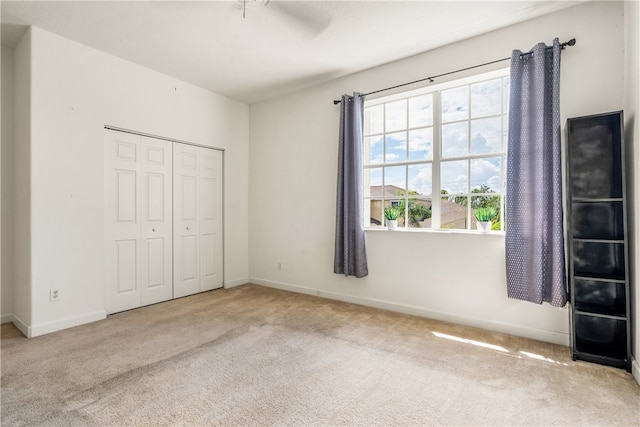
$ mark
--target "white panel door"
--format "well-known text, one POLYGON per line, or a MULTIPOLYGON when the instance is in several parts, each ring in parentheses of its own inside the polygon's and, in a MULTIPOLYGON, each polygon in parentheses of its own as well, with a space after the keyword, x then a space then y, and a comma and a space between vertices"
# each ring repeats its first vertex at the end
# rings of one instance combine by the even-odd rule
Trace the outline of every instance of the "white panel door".
POLYGON ((172 299, 172 221, 171 198, 172 172, 172 147, 170 142, 105 129, 105 263, 105 302, 107 313, 113 313, 166 300, 172 299))
POLYGON ((174 149, 174 298, 222 287, 223 283, 222 264, 222 155, 221 151, 176 143, 174 149))
POLYGON ((141 304, 146 305, 173 299, 173 293, 172 200, 172 143, 167 141, 145 137, 141 137, 140 144, 142 157, 140 162, 141 186, 141 216, 140 220, 141 228, 141 273, 142 287, 141 304))
POLYGON ((183 144, 176 143, 174 147, 174 193, 173 197, 174 203, 174 297, 180 297, 196 293, 200 291, 199 264, 198 196, 198 148, 183 144))
POLYGON ((200 236, 200 261, 201 291, 212 290, 223 286, 222 227, 222 151, 201 148, 199 173, 200 191, 200 222, 199 226, 200 236))

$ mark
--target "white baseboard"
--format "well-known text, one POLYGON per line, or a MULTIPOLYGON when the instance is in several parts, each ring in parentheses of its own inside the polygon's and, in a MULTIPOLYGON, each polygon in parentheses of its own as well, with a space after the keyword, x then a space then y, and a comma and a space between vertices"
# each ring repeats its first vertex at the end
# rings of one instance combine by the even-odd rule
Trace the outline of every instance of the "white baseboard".
POLYGON ((564 333, 534 329, 506 323, 490 321, 430 310, 419 307, 371 298, 360 297, 279 282, 252 277, 250 277, 250 283, 278 289, 316 296, 377 308, 438 320, 465 325, 508 334, 566 346, 570 346, 570 338, 568 334, 564 333))
POLYGON ((12 321, 14 325, 24 336, 28 337, 29 335, 29 327, 26 322, 25 322, 20 318, 16 315, 15 314, 10 316, 12 316, 12 321))
POLYGON ((0 316, 0 324, 10 323, 13 322, 14 317, 13 314, 6 314, 8 315, 4 315, 0 316))
POLYGON ((632 371, 632 375, 635 379, 638 384, 640 384, 640 362, 634 358, 632 357, 631 361, 632 371))
POLYGON ((26 335, 30 338, 50 333, 96 321, 106 319, 106 310, 100 310, 93 312, 56 321, 30 326, 26 335))
POLYGON ((224 286, 225 289, 233 288, 234 287, 249 283, 249 279, 247 276, 246 278, 242 278, 228 281, 225 281, 224 286))

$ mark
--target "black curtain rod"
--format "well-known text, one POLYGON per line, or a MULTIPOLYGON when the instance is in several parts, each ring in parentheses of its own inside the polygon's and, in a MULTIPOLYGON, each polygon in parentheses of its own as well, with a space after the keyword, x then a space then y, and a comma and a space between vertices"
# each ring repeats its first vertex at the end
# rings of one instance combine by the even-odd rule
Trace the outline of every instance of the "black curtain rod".
MULTIPOLYGON (((435 80, 433 79, 457 73, 464 71, 489 65, 500 62, 512 59, 508 57, 489 62, 456 70, 441 74, 405 83, 400 84, 370 92, 364 94, 361 96, 365 96, 377 93, 394 89, 401 87, 410 85, 428 80, 431 84, 435 80)), ((573 38, 568 41, 561 44, 560 47, 562 51, 566 46, 573 46, 576 44, 576 40, 577 39, 573 38)), ((532 54, 534 52, 530 51, 529 52, 523 53, 519 56, 522 58, 532 54)), ((333 100, 334 105, 341 103, 341 100, 333 100)), ((546 49, 550 49, 553 47, 549 47, 546 49)))

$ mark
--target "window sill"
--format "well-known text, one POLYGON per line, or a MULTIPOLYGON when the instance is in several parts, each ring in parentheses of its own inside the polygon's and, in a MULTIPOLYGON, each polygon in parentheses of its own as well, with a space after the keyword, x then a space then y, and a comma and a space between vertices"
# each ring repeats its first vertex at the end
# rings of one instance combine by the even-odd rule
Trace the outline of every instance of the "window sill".
POLYGON ((500 236, 504 237, 506 232, 502 231, 491 231, 487 233, 483 233, 479 231, 475 230, 451 229, 430 229, 408 228, 400 228, 400 227, 395 230, 389 230, 383 227, 365 227, 365 233, 372 232, 378 233, 379 232, 386 232, 393 233, 397 232, 404 233, 409 233, 444 234, 453 234, 476 235, 485 235, 500 236))

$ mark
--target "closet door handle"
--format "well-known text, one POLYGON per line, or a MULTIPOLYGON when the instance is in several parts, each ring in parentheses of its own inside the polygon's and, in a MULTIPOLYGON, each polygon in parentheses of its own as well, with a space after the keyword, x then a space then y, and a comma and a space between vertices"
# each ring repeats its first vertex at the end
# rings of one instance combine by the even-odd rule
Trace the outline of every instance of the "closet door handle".
POLYGON ((158 230, 156 228, 152 228, 152 232, 156 232, 158 230))
POLYGON ((190 226, 186 226, 186 229, 187 231, 190 230, 190 226))

